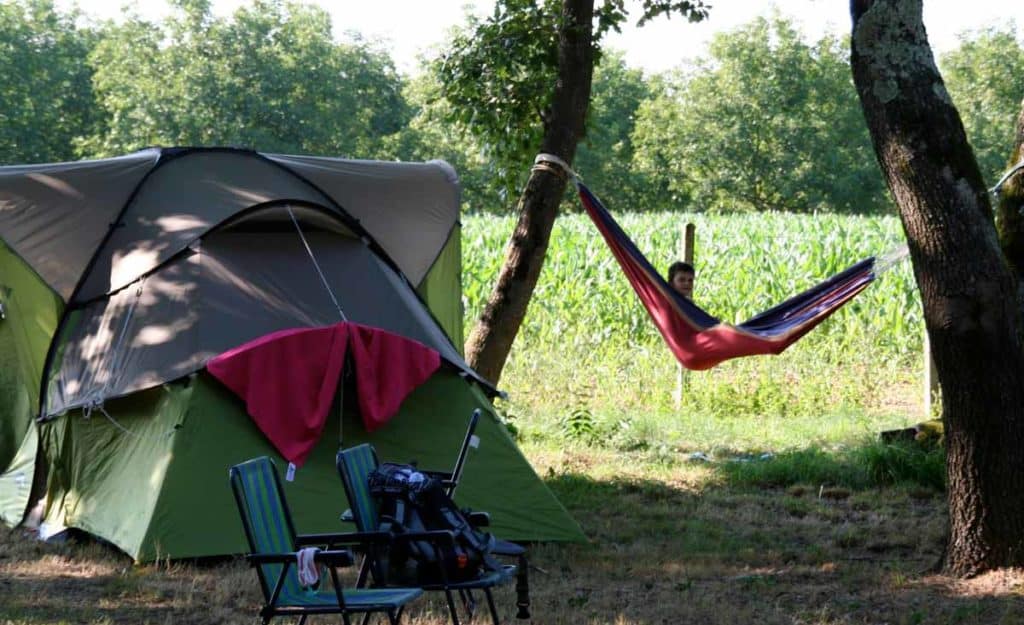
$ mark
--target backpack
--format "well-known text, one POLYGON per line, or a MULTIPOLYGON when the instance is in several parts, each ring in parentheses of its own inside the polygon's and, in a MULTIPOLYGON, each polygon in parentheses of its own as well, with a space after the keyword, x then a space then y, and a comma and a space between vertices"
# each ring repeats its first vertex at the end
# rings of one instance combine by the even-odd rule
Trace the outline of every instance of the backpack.
POLYGON ((489 571, 500 570, 501 566, 489 553, 495 542, 494 537, 475 528, 447 494, 441 481, 417 470, 415 465, 384 463, 368 475, 368 489, 379 505, 380 530, 399 535, 404 533, 443 530, 453 533, 454 541, 434 540, 391 541, 383 553, 378 553, 376 574, 379 583, 424 585, 472 580, 489 571))

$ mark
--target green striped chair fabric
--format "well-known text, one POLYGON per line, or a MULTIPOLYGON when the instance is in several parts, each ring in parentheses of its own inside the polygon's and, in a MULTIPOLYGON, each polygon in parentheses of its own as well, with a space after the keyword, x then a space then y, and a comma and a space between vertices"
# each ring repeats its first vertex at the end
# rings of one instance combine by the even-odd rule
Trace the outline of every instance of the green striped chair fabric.
POLYGON ((349 503, 353 521, 360 532, 369 532, 378 530, 378 514, 377 505, 369 491, 368 484, 368 476, 380 464, 373 447, 365 443, 339 452, 337 458, 338 469, 342 480, 349 503))

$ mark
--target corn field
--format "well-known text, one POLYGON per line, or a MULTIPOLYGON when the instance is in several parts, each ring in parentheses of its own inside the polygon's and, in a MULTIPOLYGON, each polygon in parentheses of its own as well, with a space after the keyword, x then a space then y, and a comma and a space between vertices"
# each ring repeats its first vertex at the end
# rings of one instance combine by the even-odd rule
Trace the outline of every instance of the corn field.
MULTIPOLYGON (((823 417, 843 417, 843 437, 852 422, 873 428, 878 420, 920 418, 923 324, 920 304, 908 259, 882 274, 872 286, 781 355, 736 359, 704 372, 688 372, 678 401, 679 369, 594 226, 584 214, 564 214, 557 220, 542 275, 499 386, 510 394, 507 411, 566 434, 597 438, 622 438, 625 445, 680 438, 672 424, 694 433, 695 419, 703 424, 705 438, 744 444, 746 436, 796 442, 802 419, 811 436, 820 435, 823 417), (780 437, 750 427, 751 422, 772 423, 784 419, 790 432, 780 437)), ((739 323, 868 256, 881 256, 904 242, 898 218, 770 213, 731 215, 648 213, 616 215, 624 229, 655 266, 663 269, 679 256, 685 223, 695 223, 696 304, 726 322, 739 323)), ((467 329, 473 325, 495 281, 515 219, 475 214, 463 220, 464 287, 467 329)))

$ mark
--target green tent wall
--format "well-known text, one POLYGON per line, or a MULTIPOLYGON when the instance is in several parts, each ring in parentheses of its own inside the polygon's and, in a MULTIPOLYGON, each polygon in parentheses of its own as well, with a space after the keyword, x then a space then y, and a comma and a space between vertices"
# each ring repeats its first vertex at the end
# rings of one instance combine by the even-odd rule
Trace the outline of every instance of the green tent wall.
POLYGON ((0 320, 0 520, 11 526, 20 522, 26 511, 35 474, 36 451, 38 444, 37 431, 33 424, 38 405, 38 399, 44 359, 64 304, 16 255, 0 242, 0 304, 4 310, 4 319, 0 320))
POLYGON ((461 355, 463 351, 464 339, 461 270, 461 226, 456 224, 436 261, 426 275, 422 283, 417 287, 417 291, 440 325, 451 339, 461 355))
MULTIPOLYGON (((51 469, 46 523, 52 527, 72 526, 101 536, 140 561, 242 552, 244 547, 237 509, 226 486, 227 466, 262 454, 275 458, 282 473, 285 464, 241 409, 240 402, 207 374, 202 372, 185 380, 108 403, 109 417, 93 414, 88 420, 76 413, 44 424, 41 431, 45 456, 60 459, 51 469)), ((465 393, 465 381, 449 372, 437 376, 412 394, 389 425, 369 436, 352 413, 331 419, 314 453, 285 488, 298 527, 304 532, 329 532, 344 529, 338 518, 348 506, 334 464, 340 434, 344 447, 370 441, 385 460, 418 461, 420 467, 450 468, 472 409, 490 406, 485 396, 476 392, 465 393)), ((581 538, 577 526, 529 467, 502 425, 487 411, 478 430, 482 445, 470 457, 458 495, 461 504, 491 512, 493 532, 508 539, 572 541, 581 538)))

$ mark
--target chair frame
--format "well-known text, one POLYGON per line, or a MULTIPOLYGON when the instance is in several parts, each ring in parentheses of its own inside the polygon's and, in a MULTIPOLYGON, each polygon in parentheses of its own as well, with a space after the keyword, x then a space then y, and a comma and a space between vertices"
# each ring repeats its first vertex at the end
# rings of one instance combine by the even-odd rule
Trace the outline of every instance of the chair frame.
MULTIPOLYGON (((270 467, 274 487, 278 495, 286 525, 283 531, 287 532, 294 548, 321 546, 327 549, 314 554, 314 563, 325 566, 329 571, 337 605, 277 606, 292 567, 297 565, 297 551, 278 553, 259 552, 249 516, 240 464, 229 468, 229 480, 240 514, 250 552, 245 555, 246 560, 256 569, 265 603, 261 607, 259 613, 263 625, 267 625, 271 619, 280 616, 299 616, 299 625, 303 625, 309 615, 326 614, 340 614, 345 625, 351 625, 350 614, 364 614, 363 624, 374 613, 385 613, 391 625, 399 625, 407 600, 396 607, 385 603, 375 603, 352 605, 345 602, 344 590, 338 575, 338 569, 355 564, 355 558, 350 548, 336 548, 343 545, 362 545, 375 538, 371 535, 355 537, 350 533, 297 534, 277 470, 270 458, 262 457, 247 462, 266 460, 270 467), (262 566, 268 564, 278 564, 282 565, 276 580, 269 580, 262 566)), ((380 532, 376 540, 387 539, 387 533, 380 532)))
MULTIPOLYGON (((357 581, 357 587, 362 587, 370 577, 377 578, 373 571, 378 562, 375 550, 382 536, 387 538, 387 542, 426 540, 438 545, 443 543, 454 544, 454 533, 446 530, 436 530, 421 532, 404 532, 398 535, 377 531, 365 531, 369 521, 361 518, 356 502, 360 495, 353 492, 349 471, 344 459, 346 454, 366 446, 375 467, 380 465, 379 459, 373 446, 365 443, 352 448, 340 450, 336 457, 336 464, 350 507, 341 520, 353 522, 360 531, 348 534, 349 538, 364 537, 369 540, 363 544, 364 557, 357 581)), ((452 591, 458 591, 466 609, 468 620, 472 620, 475 610, 475 602, 471 594, 471 590, 482 590, 486 598, 493 625, 499 625, 499 620, 491 588, 511 579, 517 568, 513 565, 504 565, 500 574, 487 579, 456 582, 450 582, 444 569, 440 566, 441 582, 436 584, 421 584, 421 588, 426 591, 439 591, 445 594, 452 624, 459 625, 460 622, 452 591)), ((448 491, 455 485, 449 472, 420 471, 441 481, 448 491)), ((488 519, 485 513, 480 516, 474 515, 473 523, 479 519, 484 526, 488 519)), ((376 507, 376 503, 370 498, 369 505, 376 507)))

